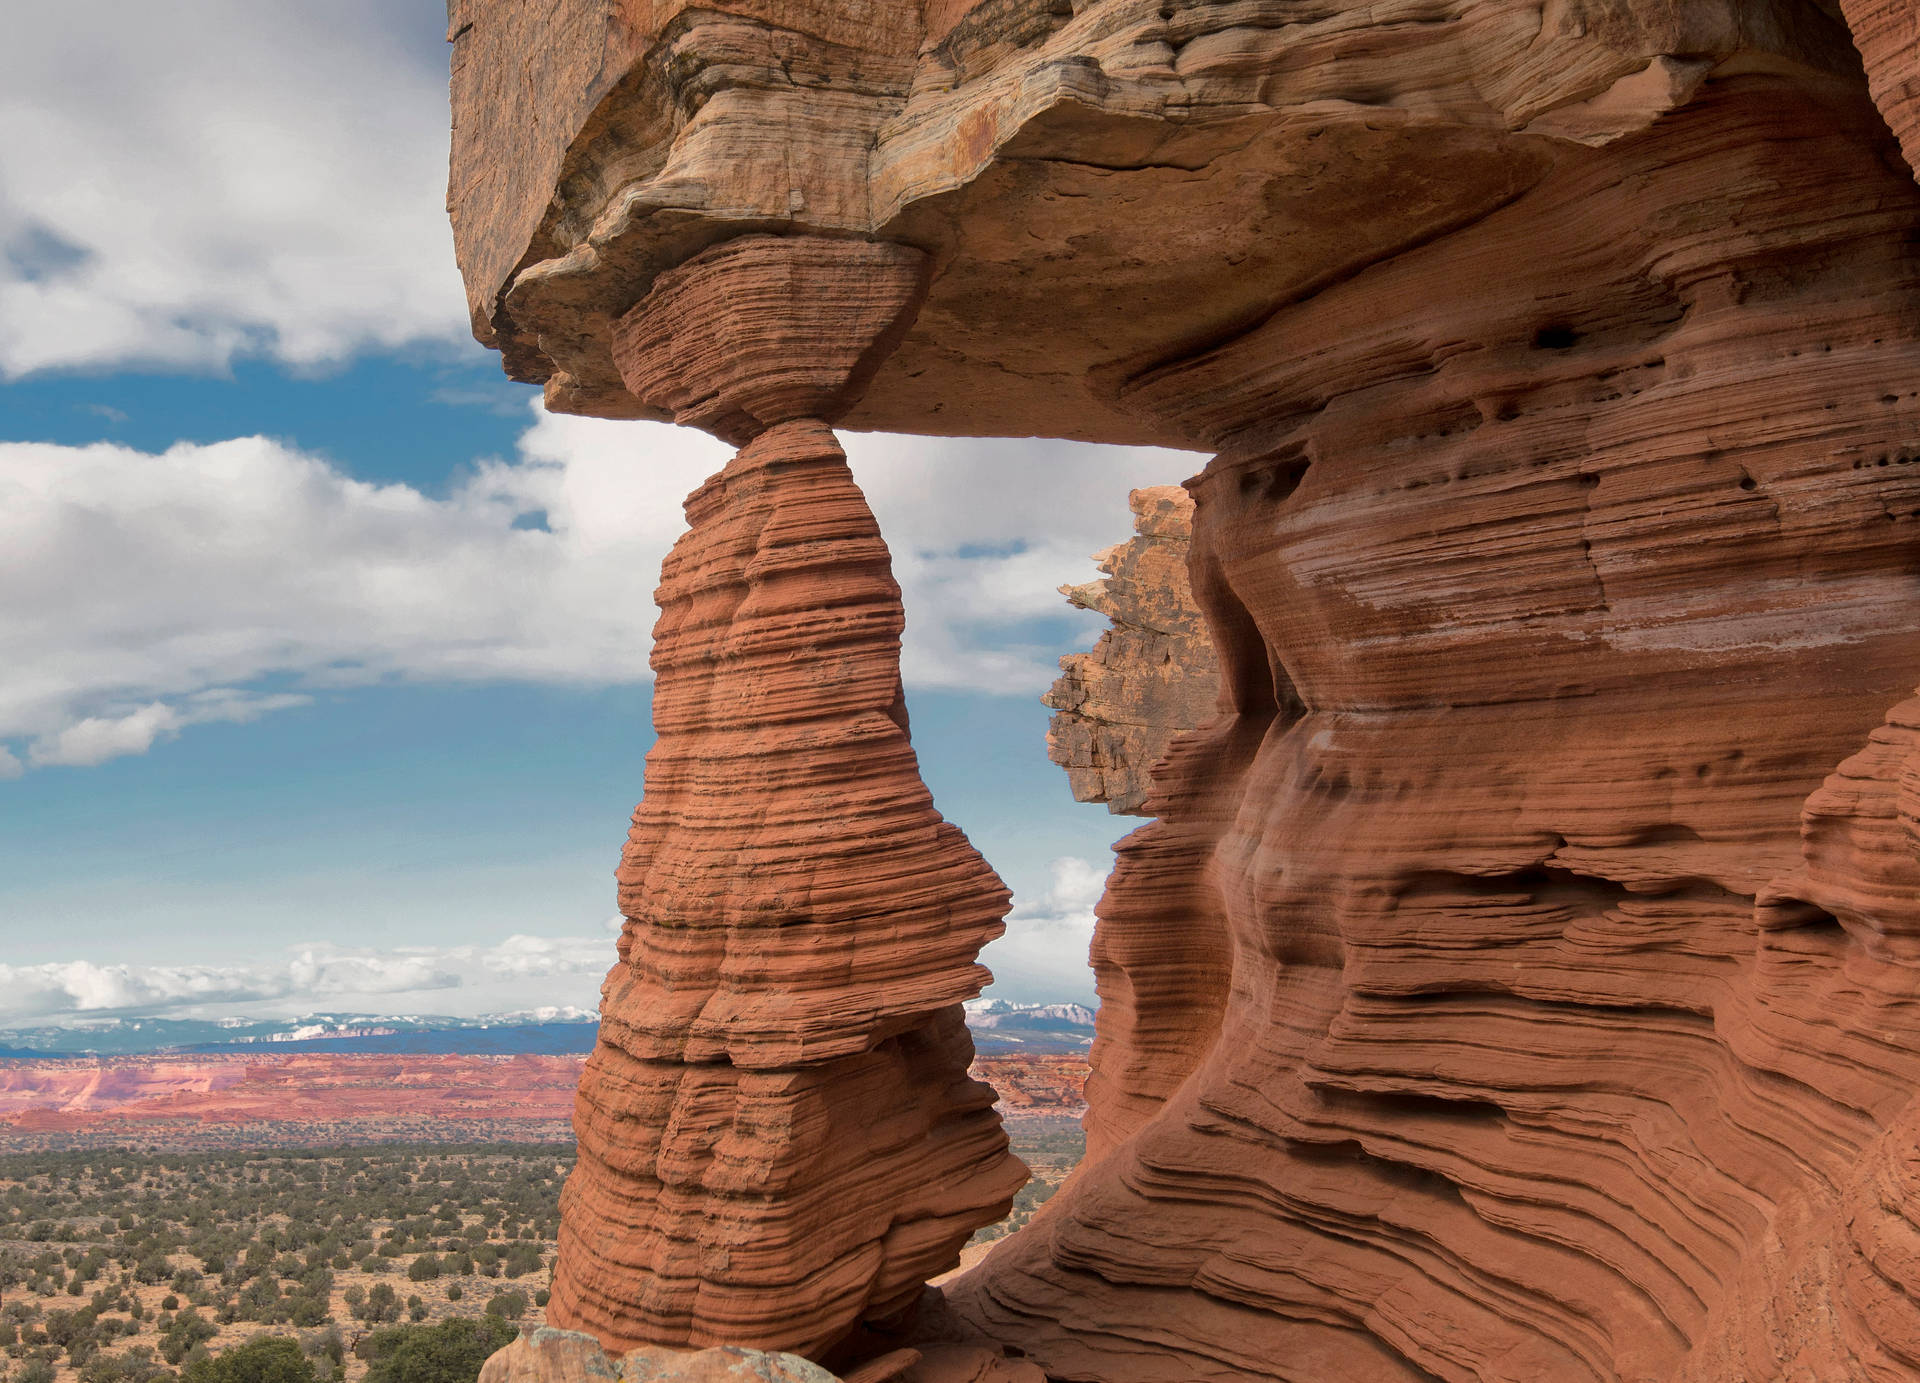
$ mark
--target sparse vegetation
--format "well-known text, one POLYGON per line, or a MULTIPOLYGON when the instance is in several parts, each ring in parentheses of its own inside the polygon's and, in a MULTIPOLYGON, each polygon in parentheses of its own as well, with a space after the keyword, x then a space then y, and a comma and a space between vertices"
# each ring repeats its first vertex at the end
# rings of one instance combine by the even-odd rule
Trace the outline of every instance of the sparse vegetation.
POLYGON ((1006 1219, 977 1231, 971 1245, 984 1245, 1024 1227, 1034 1215, 1055 1193, 1084 1156, 1086 1136, 1076 1120, 1062 1119, 1017 1122, 1008 1128, 1014 1153, 1027 1163, 1033 1177, 1016 1196, 1013 1209, 1006 1219))
POLYGON ((572 1159, 571 1148, 543 1146, 385 1146, 355 1149, 167 1154, 114 1150, 0 1156, 0 1368, 7 1383, 345 1383, 359 1378, 471 1383, 482 1361, 545 1296, 557 1225, 557 1194, 572 1159))
MULTIPOLYGON (((6 1383, 473 1383, 481 1362, 545 1307, 558 1219, 558 1192, 573 1158, 571 1148, 544 1145, 381 1146, 344 1149, 165 1154, 117 1149, 0 1155, 0 1378, 6 1383)), ((980 1245, 1023 1226, 1054 1193, 1084 1153, 1084 1136, 1072 1119, 1020 1120, 1010 1126, 1015 1151, 1035 1173, 1006 1220, 977 1234, 980 1245)))

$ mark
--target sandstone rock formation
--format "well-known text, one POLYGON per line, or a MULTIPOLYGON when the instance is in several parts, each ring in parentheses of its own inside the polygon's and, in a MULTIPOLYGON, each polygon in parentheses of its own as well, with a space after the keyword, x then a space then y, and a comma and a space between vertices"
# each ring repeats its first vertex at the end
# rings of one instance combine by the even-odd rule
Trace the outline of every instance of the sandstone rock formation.
POLYGON ((517 1339, 488 1359, 480 1375, 480 1383, 635 1383, 838 1383, 834 1376, 804 1358, 795 1355, 724 1347, 693 1351, 674 1351, 642 1346, 614 1361, 592 1335, 544 1327, 517 1339))
POLYGON ((1107 579, 1061 589, 1073 605, 1103 614, 1112 622, 1091 652, 1061 657, 1062 675, 1042 700, 1055 711, 1046 740, 1050 758, 1066 770, 1077 801, 1104 801, 1115 814, 1142 814, 1152 767, 1177 733, 1194 729, 1212 716, 1218 694, 1218 665, 1189 586, 1187 568, 1191 535, 1192 500, 1179 487, 1153 487, 1130 492, 1137 537, 1100 553, 1097 560, 1107 579))
POLYGON ((687 1352, 643 1345, 612 1359, 592 1335, 544 1327, 522 1335, 486 1361, 478 1383, 1045 1383, 1037 1366, 1004 1360, 996 1351, 969 1345, 931 1344, 925 1349, 901 1349, 873 1358, 841 1379, 800 1356, 726 1346, 687 1352))
POLYGON ((733 460, 686 501, 689 529, 664 564, 653 653, 655 744, 618 879, 625 926, 603 996, 600 1040, 581 1081, 576 1117, 580 1161, 566 1188, 549 1321, 594 1335, 615 1353, 641 1345, 745 1345, 821 1354, 862 1321, 884 1321, 914 1305, 927 1278, 951 1265, 973 1230, 1004 1215, 1025 1175, 994 1115, 992 1090, 967 1075, 973 1051, 960 1006, 991 978, 974 957, 1001 930, 1010 895, 988 866, 934 809, 908 741, 898 659, 903 616, 885 545, 827 424, 919 293, 920 257, 893 246, 746 238, 680 267, 624 318, 615 348, 634 390, 745 444, 733 460))
MULTIPOLYGON (((1920 1029, 1913 689, 1920 672, 1920 193, 1896 137, 1914 140, 1915 21, 1904 3, 1804 0, 1402 0, 1352 7, 1276 0, 717 0, 709 5, 563 0, 536 19, 491 0, 456 0, 455 220, 478 329, 560 409, 666 418, 683 405, 623 387, 616 326, 665 272, 716 244, 766 232, 909 246, 925 255, 924 302, 843 416, 849 426, 1167 442, 1217 453, 1193 489, 1192 586, 1220 660, 1222 714, 1172 745, 1103 899, 1093 953, 1103 1003, 1088 1092, 1091 1166, 946 1295, 961 1314, 1059 1379, 1688 1382, 1919 1378, 1920 1029)), ((631 1125, 600 1134, 608 1157, 646 1137, 631 1125)))

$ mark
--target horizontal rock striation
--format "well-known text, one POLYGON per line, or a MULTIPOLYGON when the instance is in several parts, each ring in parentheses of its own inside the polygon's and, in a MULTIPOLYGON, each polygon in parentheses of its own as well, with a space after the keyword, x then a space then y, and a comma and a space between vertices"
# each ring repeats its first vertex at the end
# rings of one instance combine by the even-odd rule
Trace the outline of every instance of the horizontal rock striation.
POLYGON ((940 819, 919 776, 899 711, 900 605, 880 537, 830 432, 819 423, 787 423, 767 431, 688 501, 690 529, 664 567, 654 656, 656 744, 621 871, 621 960, 604 985, 601 1041, 583 1076, 576 1120, 582 1162, 567 1184, 550 1321, 625 1349, 639 1343, 748 1344, 814 1354, 833 1344, 856 1321, 904 1310, 979 1225, 1000 1218, 1025 1176, 993 1112, 993 1091, 966 1074, 973 1053, 960 1006, 991 978, 973 957, 1002 927, 1009 894, 956 828, 940 819))
POLYGON ((862 1322, 886 1322, 915 1306, 927 1278, 952 1266, 973 1230, 1004 1215, 1027 1172, 1009 1152, 990 1088, 967 1075, 973 1052, 961 1006, 992 978, 975 956, 1003 927, 1010 894, 957 828, 942 820, 918 774, 902 699, 898 650, 904 619, 885 544, 826 422, 857 383, 858 362, 910 306, 918 257, 852 244, 746 241, 692 262, 626 318, 620 352, 636 389, 671 392, 709 424, 751 441, 685 503, 689 529, 664 562, 653 646, 655 743, 620 870, 621 957, 604 984, 599 1042, 582 1077, 575 1119, 581 1160, 566 1186, 549 1322, 596 1336, 606 1347, 747 1345, 821 1356, 862 1322), (736 349, 701 356, 688 323, 703 320, 736 349), (838 347, 801 352, 810 330, 838 347))
POLYGON ((1218 693, 1216 660, 1187 579, 1193 502, 1178 486, 1134 490, 1130 496, 1137 536, 1102 553, 1096 559, 1106 579, 1061 589, 1073 605, 1105 615, 1112 623, 1091 652, 1061 657, 1062 674, 1042 700, 1055 711, 1047 738, 1049 757, 1067 771, 1077 801, 1105 802, 1115 814, 1141 814, 1151 769, 1176 733, 1193 729, 1212 716, 1218 693))
POLYGON ((1279 693, 1181 741, 1156 781, 1161 833, 1208 850, 1171 899, 1172 860, 1115 871, 1094 947, 1104 1005, 1088 1100, 1107 1155, 964 1285, 961 1307, 1066 1378, 1612 1380, 1912 1378, 1920 1331, 1904 1238, 1920 1025, 1904 1010, 1920 978, 1902 938, 1919 858, 1898 813, 1920 663, 1920 482, 1906 462, 1920 397, 1892 384, 1920 368, 1920 201, 1868 109, 1729 79, 1661 123, 1479 222, 1286 309, 1256 331, 1133 382, 1142 400, 1201 419, 1224 448, 1194 489, 1197 586, 1233 684, 1271 665, 1279 693), (1228 994, 1207 1051, 1175 1050, 1149 1015, 1204 1002, 1207 965, 1154 946, 1174 919, 1228 994))
MULTIPOLYGON (((1914 692, 1920 668, 1920 193, 1898 141, 1912 139, 1913 17, 1878 0, 1553 4, 1482 0, 1352 6, 995 0, 885 7, 835 0, 639 7, 610 1, 637 55, 540 178, 537 219, 478 218, 515 251, 469 283, 513 373, 545 381, 552 406, 615 416, 671 417, 678 405, 622 388, 614 328, 660 278, 720 240, 767 233, 909 244, 926 255, 918 308, 843 419, 853 426, 1168 442, 1216 453, 1193 491, 1191 587, 1219 662, 1220 713, 1170 745, 1141 805, 1156 818, 1121 844, 1092 949, 1102 1003, 1088 1089, 1089 1163, 1032 1223, 945 1291, 952 1310, 1064 1381, 1660 1383, 1919 1379, 1920 920, 1914 692)), ((703 1037, 715 1052, 779 1041, 750 1005, 703 1037)), ((504 30, 481 12, 463 40, 477 72, 504 30)), ((833 1015, 807 1012, 793 1030, 830 1047, 833 1015)), ((651 1136, 628 1126, 600 1136, 609 1158, 651 1136)))

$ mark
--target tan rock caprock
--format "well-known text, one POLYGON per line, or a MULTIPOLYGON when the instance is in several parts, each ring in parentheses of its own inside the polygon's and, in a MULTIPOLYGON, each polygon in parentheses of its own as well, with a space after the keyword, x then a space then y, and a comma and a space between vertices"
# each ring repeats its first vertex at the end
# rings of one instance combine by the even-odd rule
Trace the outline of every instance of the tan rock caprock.
POLYGON ((1009 1153, 989 1088, 967 1076, 973 1050, 959 1007, 991 979, 975 956, 1002 929, 1009 893, 961 833, 935 811, 908 739, 898 663, 903 614, 884 542, 826 421, 849 394, 859 362, 911 306, 919 257, 856 243, 773 240, 710 251, 623 319, 620 349, 637 390, 686 390, 702 420, 751 441, 686 502, 689 529, 664 564, 653 647, 655 744, 618 880, 625 925, 603 996, 600 1042, 583 1076, 575 1119, 581 1159, 565 1190, 550 1322, 593 1334, 615 1353, 635 1345, 748 1345, 820 1355, 858 1324, 901 1316, 979 1226, 1003 1216, 1026 1171, 1009 1153))
POLYGON ((518 6, 460 0, 463 109, 516 81, 553 87, 544 123, 456 119, 456 184, 463 262, 482 328, 560 410, 670 418, 674 399, 637 399, 621 381, 614 327, 663 275, 725 240, 763 234, 903 243, 927 254, 919 308, 841 421, 851 427, 1162 443, 1215 452, 1193 492, 1192 585, 1220 664, 1221 713, 1171 745, 1141 807, 1156 817, 1121 844, 1092 949, 1102 1003, 1088 1094, 1091 1160, 1028 1225, 944 1291, 950 1309, 1051 1376, 1081 1383, 1848 1383, 1920 1379, 1920 916, 1913 689, 1920 676, 1920 190, 1905 159, 1920 89, 1913 6, 1874 0, 1413 0, 1307 6, 1290 0, 958 0, 885 6, 853 0, 560 0, 542 38, 518 6))
POLYGON ((1187 577, 1193 503, 1180 487, 1149 487, 1129 494, 1137 536, 1098 555, 1106 579, 1061 589, 1073 605, 1105 615, 1111 622, 1092 651, 1061 657, 1062 674, 1042 701, 1055 710, 1046 739, 1050 758, 1066 770, 1077 800, 1105 802, 1115 814, 1144 814, 1150 771, 1177 733, 1195 729, 1216 712, 1219 667, 1187 577))

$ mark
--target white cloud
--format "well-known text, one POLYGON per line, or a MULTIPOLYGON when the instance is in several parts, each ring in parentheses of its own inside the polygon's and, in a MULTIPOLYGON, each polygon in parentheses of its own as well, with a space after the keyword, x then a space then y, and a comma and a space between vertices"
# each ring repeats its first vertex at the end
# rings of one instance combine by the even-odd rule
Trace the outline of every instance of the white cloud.
POLYGON ((614 954, 606 938, 546 937, 515 935, 478 955, 481 965, 493 974, 519 978, 542 978, 565 974, 602 973, 611 965, 614 954))
MULTIPOLYGON (((34 767, 91 765, 146 750, 195 724, 242 720, 305 703, 316 691, 396 678, 424 681, 515 680, 595 686, 645 680, 660 560, 684 527, 680 500, 727 458, 720 443, 684 429, 536 414, 513 461, 485 461, 446 497, 359 481, 328 463, 263 437, 175 446, 157 456, 113 445, 0 444, 0 645, 10 653, 0 687, 0 778, 34 767)), ((1030 441, 998 442, 864 436, 848 439, 854 465, 894 549, 909 616, 904 661, 908 685, 1034 696, 1049 682, 1062 647, 1088 644, 1099 621, 1068 610, 1054 588, 1091 575, 1090 554, 1127 533, 1126 489, 1181 478, 1194 462, 1189 454, 1030 441)))
MULTIPOLYGON (((159 738, 170 738, 189 725, 213 722, 245 722, 273 710, 308 704, 312 698, 298 694, 259 695, 222 688, 194 692, 175 705, 154 701, 120 715, 88 716, 36 738, 29 748, 29 762, 34 766, 93 766, 124 755, 145 754, 159 738)), ((0 763, 0 777, 8 776, 0 763)))
POLYGON ((1015 898, 1004 935, 984 948, 981 958, 995 973, 994 997, 1031 1002, 1077 1000, 1091 1004, 1095 1001, 1089 952, 1096 920, 1094 909, 1104 889, 1107 876, 1091 862, 1077 857, 1061 857, 1050 862, 1051 885, 1038 899, 1015 898))
POLYGON ((852 433, 843 439, 854 471, 889 543, 909 620, 902 661, 908 684, 1038 696, 1056 675, 1060 631, 1074 630, 1072 648, 1086 647, 1104 622, 1091 615, 1070 613, 1057 587, 1094 578, 1093 554, 1132 535, 1127 491, 1141 486, 1175 484, 1199 470, 1205 459, 1192 453, 1032 439, 959 439, 852 433), (1057 621, 1052 630, 1031 628, 1035 620, 1057 621))
POLYGON ((346 949, 320 944, 297 947, 283 959, 234 964, 138 965, 72 961, 19 966, 0 963, 0 1027, 30 1021, 119 1016, 208 1013, 240 1007, 265 1007, 291 1013, 309 1011, 321 1001, 379 1008, 406 997, 453 990, 474 991, 470 1001, 455 1006, 479 1010, 502 999, 592 997, 594 986, 616 957, 610 938, 514 936, 489 947, 404 947, 386 951, 346 949), (557 980, 559 993, 528 996, 527 980, 557 980))
MULTIPOLYGON (((491 944, 354 948, 322 943, 299 943, 280 956, 210 964, 130 964, 75 960, 26 965, 0 963, 0 1028, 28 1023, 143 1016, 213 1017, 234 1014, 292 1016, 322 1009, 359 1012, 530 1012, 545 1006, 590 1014, 599 982, 616 957, 613 921, 584 935, 513 934, 491 944)), ((1032 1002, 1093 1000, 1087 954, 1104 877, 1094 863, 1073 856, 1052 860, 1050 887, 1038 898, 1016 899, 1005 936, 988 946, 981 958, 999 974, 994 996, 1032 1002)))
POLYGON ((466 315, 444 209, 447 116, 445 49, 434 33, 439 6, 368 0, 302 4, 275 0, 176 0, 163 6, 68 0, 58 5, 12 6, 0 50, 0 322, 0 378, 43 369, 151 364, 205 369, 257 351, 300 366, 343 359, 358 350, 465 335, 466 315))

